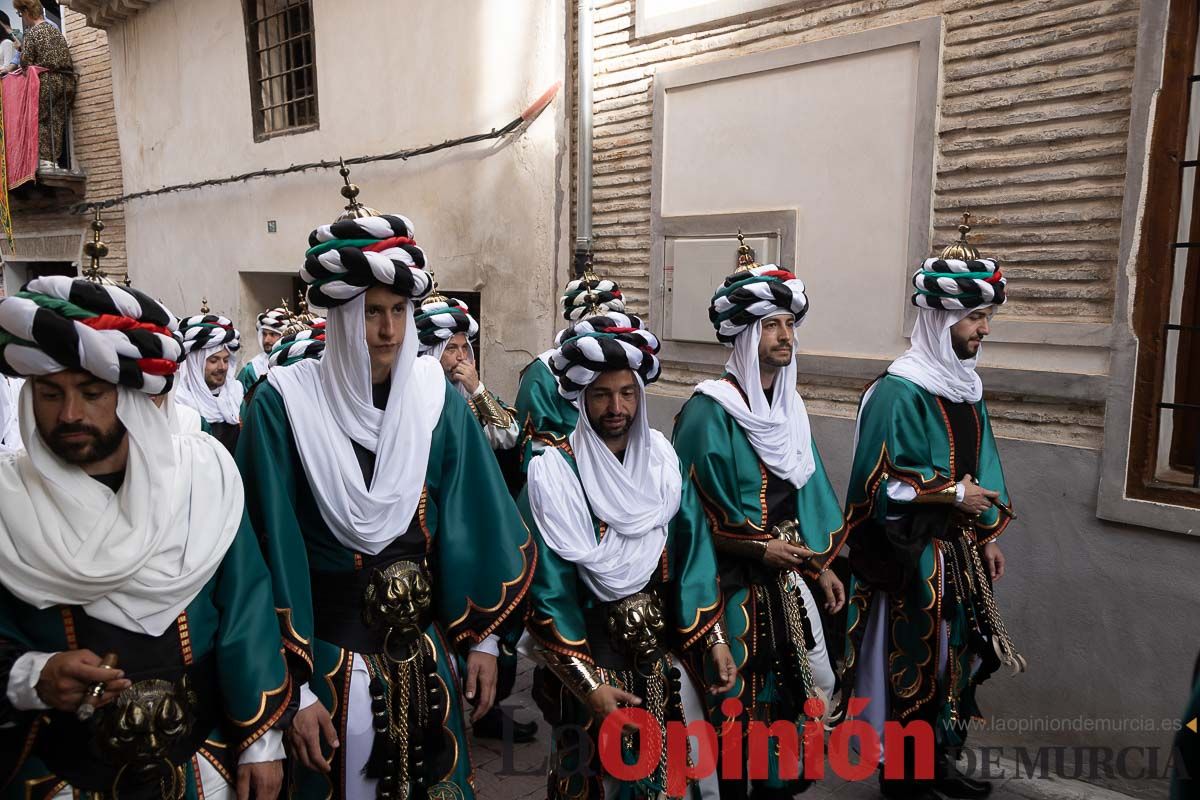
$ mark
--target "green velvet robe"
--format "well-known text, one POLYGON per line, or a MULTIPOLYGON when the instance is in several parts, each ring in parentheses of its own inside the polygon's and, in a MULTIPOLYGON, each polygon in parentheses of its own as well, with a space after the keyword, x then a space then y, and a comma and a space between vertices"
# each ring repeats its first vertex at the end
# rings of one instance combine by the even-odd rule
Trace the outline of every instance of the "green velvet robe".
MULTIPOLYGON (((537 549, 507 491, 493 455, 474 415, 448 381, 442 415, 432 434, 424 493, 417 511, 431 577, 435 621, 426 630, 449 701, 444 733, 453 748, 453 766, 436 780, 473 798, 472 771, 464 729, 454 655, 464 656, 469 648, 494 632, 512 646, 519 635, 524 601, 537 561, 537 549)), ((259 386, 245 418, 237 458, 247 482, 247 505, 270 567, 285 645, 296 660, 312 669, 311 691, 327 706, 345 742, 346 707, 342 700, 348 690, 354 653, 315 637, 310 570, 349 571, 361 568, 363 555, 343 546, 324 523, 298 453, 282 396, 268 382, 259 386)), ((341 797, 336 779, 344 765, 339 750, 332 765, 334 780, 296 768, 296 797, 341 797)))
MULTIPOLYGON (((219 702, 222 722, 211 732, 187 769, 187 799, 198 800, 195 781, 196 759, 205 758, 235 786, 238 755, 274 726, 292 699, 294 687, 284 658, 270 587, 269 576, 248 518, 244 518, 240 529, 216 573, 161 638, 155 652, 172 652, 172 660, 160 666, 168 671, 214 658, 220 697, 202 698, 202 702, 219 702)), ((56 606, 39 610, 18 599, 0 585, 0 647, 14 658, 25 651, 54 652, 85 647, 102 655, 112 644, 102 629, 80 607, 56 606)), ((16 724, 0 732, 0 797, 13 800, 45 800, 61 789, 61 781, 37 754, 52 720, 66 715, 48 711, 18 712, 0 698, 0 718, 16 724)), ((137 669, 128 650, 118 653, 120 667, 137 669)), ((126 641, 151 642, 153 637, 125 632, 126 641)), ((132 679, 151 677, 152 671, 132 679)))
POLYGON ((579 408, 559 394, 557 381, 549 368, 540 358, 535 358, 521 373, 519 388, 515 401, 516 417, 521 430, 518 448, 521 454, 521 471, 526 474, 531 459, 544 447, 567 449, 567 438, 577 425, 579 408))
MULTIPOLYGON (((659 567, 653 574, 650 585, 658 587, 667 624, 665 635, 672 651, 690 666, 697 667, 706 662, 703 644, 708 633, 721 618, 722 611, 715 556, 703 512, 693 486, 684 480, 679 511, 670 524, 659 567)), ((540 647, 597 665, 588 642, 584 613, 600 603, 578 576, 577 567, 545 545, 530 508, 526 489, 519 498, 519 507, 538 543, 539 561, 532 586, 528 631, 540 647)), ((550 723, 583 726, 594 739, 599 729, 588 709, 556 679, 547 678, 534 688, 541 706, 555 708, 548 716, 550 723)), ((595 752, 591 779, 582 776, 570 752, 562 754, 563 779, 554 779, 555 755, 551 756, 550 798, 603 798, 598 757, 595 752)), ((637 785, 623 786, 620 796, 603 800, 631 800, 649 790, 662 791, 662 775, 654 775, 637 785)), ((593 514, 592 522, 598 542, 605 534, 607 526, 593 514)), ((611 685, 621 686, 612 672, 601 669, 600 676, 611 685)), ((564 455, 577 476, 578 468, 568 443, 564 455)), ((695 680, 696 690, 703 692, 703 682, 695 680)))
MULTIPOLYGON (((696 393, 685 404, 676 419, 672 439, 681 460, 701 500, 714 536, 737 540, 767 541, 773 537, 767 527, 767 470, 740 426, 715 399, 696 393)), ((831 563, 844 542, 846 533, 841 507, 828 478, 814 440, 812 446, 817 468, 803 488, 791 491, 794 513, 806 546, 816 554, 804 571, 814 578, 831 563)), ((754 607, 747 584, 726 579, 721 586, 725 595, 727 625, 735 661, 740 665, 753 655, 753 644, 748 637, 754 629, 754 607)), ((730 696, 737 696, 748 707, 752 707, 759 692, 744 696, 747 687, 741 676, 730 696)), ((718 552, 718 559, 723 562, 737 557, 718 552)), ((736 381, 731 375, 722 376, 736 386, 736 381)))
MULTIPOLYGON (((944 400, 903 378, 887 374, 874 384, 874 391, 859 412, 858 439, 847 496, 846 512, 851 548, 860 552, 850 558, 855 571, 848 594, 847 647, 843 682, 852 686, 875 588, 865 579, 859 557, 881 564, 895 563, 896 556, 878 532, 886 517, 913 511, 915 506, 889 499, 886 488, 889 477, 906 483, 920 495, 937 492, 957 483, 955 443, 944 400)), ((958 744, 962 737, 961 720, 980 714, 973 698, 978 679, 971 678, 972 654, 968 651, 967 609, 963 602, 943 603, 945 595, 938 585, 945 582, 936 554, 946 543, 933 537, 921 548, 913 581, 904 591, 889 593, 888 673, 890 718, 904 722, 919 718, 938 724, 939 737, 949 744, 958 744), (947 681, 937 681, 938 629, 942 621, 950 622, 947 681)), ((973 404, 977 446, 975 476, 982 487, 998 491, 1005 506, 1010 500, 984 401, 973 404)), ((997 538, 1007 526, 1011 518, 993 506, 976 519, 976 543, 980 546, 997 538)))
POLYGON ((252 361, 247 363, 237 372, 236 379, 242 384, 244 391, 249 391, 261 376, 257 372, 252 361))
MULTIPOLYGON (((719 707, 726 697, 740 700, 749 718, 770 722, 784 717, 777 689, 779 678, 773 669, 752 668, 761 656, 756 634, 764 623, 754 585, 767 579, 760 563, 722 550, 721 541, 765 541, 772 538, 768 520, 768 471, 737 421, 713 398, 697 393, 686 402, 676 419, 672 439, 685 469, 700 498, 712 532, 717 541, 725 608, 725 623, 731 651, 740 673, 732 690, 717 697, 708 696, 711 720, 718 726, 727 720, 719 707)), ((825 471, 815 440, 812 445, 817 468, 801 490, 792 488, 783 502, 789 506, 787 515, 796 520, 805 545, 816 554, 803 571, 814 578, 833 561, 845 540, 845 526, 840 504, 825 471)), ((767 786, 779 789, 778 765, 772 755, 767 786)), ((722 379, 738 385, 733 375, 725 374, 722 379)), ((809 623, 820 625, 819 618, 809 623)))

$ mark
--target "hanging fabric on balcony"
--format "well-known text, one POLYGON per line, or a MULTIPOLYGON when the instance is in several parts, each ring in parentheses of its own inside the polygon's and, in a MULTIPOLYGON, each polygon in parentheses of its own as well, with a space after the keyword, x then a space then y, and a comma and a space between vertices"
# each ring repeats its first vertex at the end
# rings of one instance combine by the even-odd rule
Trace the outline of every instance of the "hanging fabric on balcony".
POLYGON ((15 248, 9 196, 9 191, 35 179, 38 166, 38 149, 40 78, 41 68, 34 67, 4 76, 0 81, 0 221, 10 252, 15 248))
POLYGON ((6 184, 9 191, 35 179, 38 166, 39 98, 42 68, 32 67, 6 76, 1 80, 3 99, 3 134, 7 176, 6 184))

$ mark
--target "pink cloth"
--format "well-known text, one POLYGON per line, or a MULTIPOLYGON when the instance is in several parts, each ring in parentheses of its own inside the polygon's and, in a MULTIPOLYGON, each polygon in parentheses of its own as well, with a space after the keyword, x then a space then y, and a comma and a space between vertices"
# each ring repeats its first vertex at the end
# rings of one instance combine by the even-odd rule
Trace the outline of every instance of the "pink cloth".
POLYGON ((38 135, 39 113, 40 75, 46 68, 30 66, 19 73, 8 74, 1 79, 4 119, 4 136, 8 189, 12 190, 36 178, 39 148, 38 135))

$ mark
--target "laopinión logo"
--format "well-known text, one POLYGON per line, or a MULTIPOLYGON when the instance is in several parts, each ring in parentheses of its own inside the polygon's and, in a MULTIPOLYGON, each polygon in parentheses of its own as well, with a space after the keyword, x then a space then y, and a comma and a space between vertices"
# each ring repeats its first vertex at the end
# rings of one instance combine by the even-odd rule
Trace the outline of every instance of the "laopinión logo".
MULTIPOLYGON (((681 796, 689 783, 711 775, 718 769, 716 754, 721 749, 721 779, 767 779, 770 752, 778 752, 779 779, 825 779, 828 771, 846 781, 862 781, 875 775, 882 755, 884 778, 902 778, 905 741, 912 741, 913 778, 934 778, 935 735, 928 721, 885 722, 883 744, 876 730, 860 717, 871 701, 855 697, 848 703, 848 719, 827 732, 821 720, 825 708, 821 701, 812 697, 804 705, 807 722, 737 722, 745 709, 736 698, 723 701, 721 710, 726 719, 721 738, 708 720, 666 723, 666 760, 667 795, 681 796), (689 753, 688 739, 700 742, 689 753)), ((1182 767, 1178 753, 1154 746, 1116 748, 1086 745, 989 747, 964 750, 960 773, 985 779, 1038 779, 1061 778, 1101 781, 1118 777, 1125 780, 1161 779, 1182 767)), ((591 775, 595 755, 604 773, 622 781, 637 781, 652 775, 660 766, 664 750, 658 722, 641 708, 625 707, 607 715, 593 743, 589 728, 579 725, 561 725, 554 728, 559 742, 568 742, 577 774, 591 775), (635 761, 626 763, 622 742, 625 729, 637 731, 635 761)), ((545 774, 546 760, 537 769, 526 772, 515 769, 510 736, 506 736, 500 776, 545 774)))

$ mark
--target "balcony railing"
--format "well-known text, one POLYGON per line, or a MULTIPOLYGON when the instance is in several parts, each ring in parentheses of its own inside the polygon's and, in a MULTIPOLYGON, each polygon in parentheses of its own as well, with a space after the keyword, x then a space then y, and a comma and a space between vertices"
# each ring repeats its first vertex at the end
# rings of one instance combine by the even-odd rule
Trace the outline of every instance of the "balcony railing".
MULTIPOLYGON (((75 204, 85 197, 86 175, 75 160, 72 136, 72 112, 69 95, 46 104, 47 114, 40 114, 38 99, 21 95, 26 88, 15 84, 10 87, 9 82, 25 80, 23 73, 13 73, 0 78, 5 92, 4 119, 6 166, 10 202, 13 210, 49 210, 75 204), (52 135, 58 129, 61 133, 57 156, 52 162, 40 160, 38 135, 52 135), (33 126, 31 116, 38 115, 37 126, 33 126)), ((68 76, 69 81, 77 81, 77 73, 60 73, 68 76)))

